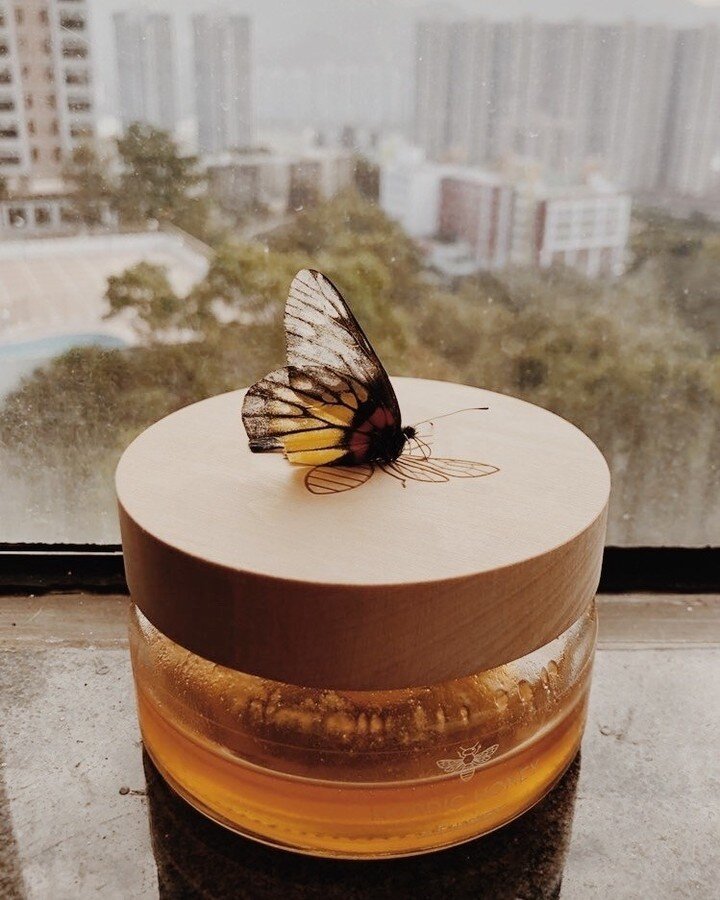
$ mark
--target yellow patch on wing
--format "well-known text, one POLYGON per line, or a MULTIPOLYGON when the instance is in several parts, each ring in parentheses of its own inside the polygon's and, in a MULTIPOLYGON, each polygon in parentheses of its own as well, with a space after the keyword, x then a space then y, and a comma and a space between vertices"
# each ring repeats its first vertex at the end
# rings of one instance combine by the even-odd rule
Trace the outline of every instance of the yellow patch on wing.
POLYGON ((344 437, 344 430, 337 428, 318 428, 312 430, 287 434, 281 437, 286 454, 330 448, 338 448, 344 453, 344 448, 339 447, 344 437))
POLYGON ((289 462, 296 464, 312 466, 317 466, 329 464, 343 456, 347 451, 343 448, 329 448, 327 449, 319 449, 294 452, 286 452, 286 456, 289 462))
POLYGON ((308 407, 308 412, 316 418, 333 425, 350 426, 355 411, 339 404, 325 404, 323 405, 316 405, 308 407))
POLYGON ((351 392, 344 392, 340 395, 340 399, 346 404, 354 409, 357 409, 358 403, 356 396, 351 392))

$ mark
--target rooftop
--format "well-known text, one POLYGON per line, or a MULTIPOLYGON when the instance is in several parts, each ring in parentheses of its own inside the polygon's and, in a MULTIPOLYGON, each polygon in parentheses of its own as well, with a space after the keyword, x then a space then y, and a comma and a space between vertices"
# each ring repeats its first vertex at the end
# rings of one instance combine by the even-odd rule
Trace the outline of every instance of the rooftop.
POLYGON ((102 320, 106 309, 104 294, 109 276, 119 274, 129 267, 143 261, 165 266, 174 289, 183 295, 206 273, 208 263, 198 243, 181 234, 162 232, 136 233, 43 238, 0 242, 0 344, 64 334, 99 331, 131 339, 127 324, 102 320))
POLYGON ((547 171, 534 161, 518 157, 507 157, 493 166, 482 166, 449 162, 436 162, 425 159, 424 154, 417 147, 403 147, 393 153, 389 151, 381 161, 384 171, 405 174, 409 177, 423 175, 435 180, 452 179, 466 183, 512 187, 541 199, 595 197, 599 195, 615 196, 626 192, 603 176, 601 172, 589 169, 574 179, 547 171))
POLYGON ((245 153, 237 153, 229 152, 218 154, 207 160, 207 169, 214 169, 226 167, 251 166, 287 166, 293 164, 313 162, 325 162, 352 158, 351 151, 338 147, 313 147, 294 153, 272 153, 260 151, 245 153))

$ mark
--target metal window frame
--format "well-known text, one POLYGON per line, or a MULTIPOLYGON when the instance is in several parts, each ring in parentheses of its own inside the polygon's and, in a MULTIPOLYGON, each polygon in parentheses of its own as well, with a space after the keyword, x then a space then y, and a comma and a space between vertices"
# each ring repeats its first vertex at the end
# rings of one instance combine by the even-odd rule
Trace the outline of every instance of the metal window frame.
MULTIPOLYGON (((0 543, 0 595, 80 591, 92 593, 128 593, 124 570, 121 545, 0 543)), ((626 547, 608 546, 605 552, 599 591, 605 593, 720 593, 720 547, 626 547)))

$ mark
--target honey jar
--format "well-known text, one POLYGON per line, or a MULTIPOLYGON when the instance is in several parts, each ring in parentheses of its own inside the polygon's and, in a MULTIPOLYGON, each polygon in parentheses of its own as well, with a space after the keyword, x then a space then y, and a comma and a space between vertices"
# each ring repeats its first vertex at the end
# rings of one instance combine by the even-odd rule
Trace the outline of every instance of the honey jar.
POLYGON ((117 490, 127 577, 132 597, 130 642, 140 724, 145 747, 163 777, 187 802, 226 827, 270 845, 318 855, 368 859, 421 853, 467 841, 512 820, 543 797, 569 766, 579 747, 585 720, 596 635, 594 596, 600 575, 610 477, 600 451, 577 428, 546 410, 505 395, 466 386, 415 379, 392 379, 407 423, 437 418, 431 435, 392 467, 308 468, 290 465, 280 454, 251 454, 239 418, 243 391, 221 395, 180 410, 150 427, 131 444, 117 468, 117 490))

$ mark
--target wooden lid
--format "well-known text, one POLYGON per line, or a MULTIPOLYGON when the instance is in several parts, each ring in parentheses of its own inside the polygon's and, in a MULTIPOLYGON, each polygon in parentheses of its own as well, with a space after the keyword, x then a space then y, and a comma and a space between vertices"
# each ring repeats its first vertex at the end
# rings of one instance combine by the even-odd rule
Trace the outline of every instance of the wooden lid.
POLYGON ((453 477, 439 483, 400 481, 376 468, 365 484, 337 494, 312 494, 304 483, 309 469, 291 465, 279 454, 251 454, 240 418, 243 391, 217 396, 183 409, 152 425, 129 446, 119 463, 116 480, 126 571, 133 600, 155 626, 173 640, 205 658, 245 672, 293 684, 351 690, 389 689, 430 684, 479 672, 523 656, 557 637, 581 615, 593 597, 599 581, 610 479, 602 454, 583 433, 556 415, 515 398, 461 385, 401 378, 393 379, 405 425, 465 407, 490 406, 487 412, 467 412, 434 422, 431 458, 471 460, 499 470, 482 478, 453 477))

